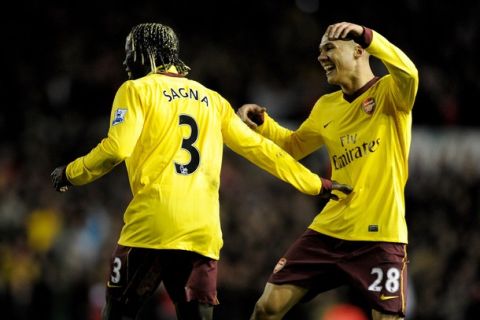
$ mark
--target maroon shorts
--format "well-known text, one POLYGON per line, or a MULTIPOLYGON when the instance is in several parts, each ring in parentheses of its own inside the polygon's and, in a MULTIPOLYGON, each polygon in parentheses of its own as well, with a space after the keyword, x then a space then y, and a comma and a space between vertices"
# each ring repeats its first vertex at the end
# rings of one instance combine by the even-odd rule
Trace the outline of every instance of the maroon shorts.
POLYGON ((327 236, 312 230, 308 229, 298 238, 279 261, 269 279, 270 284, 291 284, 310 289, 302 301, 307 301, 320 293, 346 284, 354 286, 364 295, 372 308, 384 313, 400 315, 404 318, 406 308, 407 262, 406 245, 399 243, 356 241, 347 241, 327 236))
POLYGON ((118 245, 112 256, 110 266, 110 274, 107 281, 107 299, 113 299, 122 303, 140 307, 155 291, 162 281, 173 303, 193 301, 213 305, 218 305, 216 286, 217 276, 217 261, 190 251, 174 250, 163 250, 127 247, 118 245))

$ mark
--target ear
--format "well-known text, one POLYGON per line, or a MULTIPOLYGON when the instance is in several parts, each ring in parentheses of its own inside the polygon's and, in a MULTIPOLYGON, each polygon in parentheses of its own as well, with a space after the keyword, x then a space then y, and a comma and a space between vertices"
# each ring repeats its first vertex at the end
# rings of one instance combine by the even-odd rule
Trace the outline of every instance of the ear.
POLYGON ((354 56, 355 58, 359 58, 363 56, 365 53, 365 49, 360 46, 361 45, 355 44, 354 51, 354 56))

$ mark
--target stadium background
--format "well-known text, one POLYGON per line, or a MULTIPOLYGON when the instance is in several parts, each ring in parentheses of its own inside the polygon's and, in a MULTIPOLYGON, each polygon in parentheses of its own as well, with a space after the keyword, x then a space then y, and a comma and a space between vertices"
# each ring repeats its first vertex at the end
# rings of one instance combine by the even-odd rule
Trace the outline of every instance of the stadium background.
MULTIPOLYGON (((409 181, 406 189, 407 219, 410 230, 410 299, 409 320, 477 319, 480 308, 480 131, 476 108, 480 93, 478 77, 480 49, 479 23, 480 3, 464 1, 398 1, 324 2, 319 0, 198 2, 197 1, 85 1, 68 3, 32 1, 12 3, 12 8, 3 11, 3 26, 0 134, 0 319, 96 320, 103 301, 103 286, 108 260, 120 228, 122 213, 130 197, 125 171, 122 165, 96 183, 60 195, 52 190, 49 175, 52 169, 86 152, 104 136, 108 127, 108 117, 115 90, 127 78, 122 66, 125 36, 135 23, 153 21, 168 24, 176 30, 181 42, 181 57, 192 69, 190 77, 220 92, 236 107, 247 102, 262 103, 282 124, 294 128, 306 117, 315 100, 322 94, 331 90, 317 61, 318 43, 327 24, 340 21, 351 21, 376 29, 408 54, 418 67, 421 81, 414 113, 414 130, 409 181)), ((226 149, 221 188, 222 223, 225 241, 219 271, 219 293, 221 304, 215 311, 215 319, 247 319, 270 271, 287 245, 303 231, 322 204, 268 175, 226 149)), ((356 293, 342 288, 325 294, 308 304, 296 307, 286 319, 338 320, 342 309, 331 309, 342 303, 362 309, 365 304, 356 293)), ((160 289, 158 294, 145 309, 143 319, 174 319, 172 305, 160 289)), ((328 172, 325 154, 319 152, 302 161, 320 174, 328 172)), ((383 72, 381 64, 374 64, 379 73, 383 72)), ((350 320, 365 318, 359 315, 350 320)))

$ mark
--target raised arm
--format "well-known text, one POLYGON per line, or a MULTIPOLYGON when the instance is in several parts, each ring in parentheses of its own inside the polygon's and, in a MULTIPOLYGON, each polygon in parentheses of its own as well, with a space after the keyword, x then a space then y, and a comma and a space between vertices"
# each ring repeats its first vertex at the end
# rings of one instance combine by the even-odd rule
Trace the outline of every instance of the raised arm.
POLYGON ((255 104, 245 104, 237 110, 237 114, 243 122, 258 133, 277 144, 281 148, 290 154, 294 159, 299 160, 305 157, 321 147, 323 143, 313 123, 313 119, 309 118, 295 131, 283 127, 268 115, 265 108, 255 104))
POLYGON ((329 26, 325 33, 329 40, 345 39, 352 39, 363 47, 371 55, 379 59, 385 65, 395 84, 392 88, 395 99, 400 102, 396 107, 404 111, 409 111, 412 109, 416 94, 418 90, 419 80, 418 71, 411 59, 402 51, 377 32, 369 28, 356 24, 345 22, 341 22, 329 26))
POLYGON ((259 167, 280 179, 290 184, 303 193, 314 195, 321 194, 319 196, 337 200, 339 198, 330 192, 336 190, 348 194, 352 191, 352 187, 322 178, 312 172, 297 161, 289 154, 283 150, 276 144, 251 130, 233 112, 232 108, 227 116, 230 120, 224 121, 224 126, 222 130, 225 144, 235 152, 244 157, 259 167))

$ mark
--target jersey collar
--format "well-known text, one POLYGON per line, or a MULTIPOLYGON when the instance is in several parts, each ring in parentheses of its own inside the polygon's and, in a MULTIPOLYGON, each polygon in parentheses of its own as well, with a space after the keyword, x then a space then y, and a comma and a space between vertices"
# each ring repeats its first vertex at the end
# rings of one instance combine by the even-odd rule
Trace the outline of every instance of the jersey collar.
POLYGON ((358 97, 366 91, 376 83, 380 78, 381 77, 376 76, 369 81, 362 87, 352 94, 348 95, 348 94, 343 93, 343 97, 346 101, 350 103, 352 102, 358 97))
POLYGON ((185 77, 185 76, 179 73, 175 66, 172 65, 167 71, 161 71, 157 69, 156 71, 148 73, 151 74, 159 74, 172 77, 185 77))

